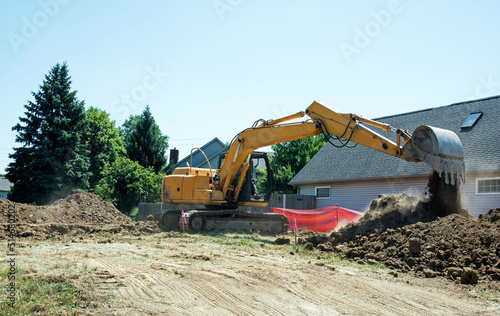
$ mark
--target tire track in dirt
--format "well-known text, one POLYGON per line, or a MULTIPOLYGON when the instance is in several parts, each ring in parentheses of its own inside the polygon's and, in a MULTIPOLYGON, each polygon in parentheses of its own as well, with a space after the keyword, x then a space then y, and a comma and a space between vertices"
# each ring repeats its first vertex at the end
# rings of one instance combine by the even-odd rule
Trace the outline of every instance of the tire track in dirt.
POLYGON ((257 311, 265 311, 264 315, 276 315, 280 316, 285 314, 267 302, 256 299, 253 293, 259 291, 253 288, 249 288, 247 280, 243 278, 231 275, 227 278, 228 273, 218 273, 210 270, 206 270, 198 277, 205 279, 210 275, 214 274, 217 276, 223 276, 227 279, 218 278, 216 283, 210 285, 210 291, 208 292, 204 291, 203 285, 195 284, 190 286, 197 289, 201 294, 210 299, 214 295, 220 298, 224 298, 224 306, 220 306, 233 312, 238 315, 256 315, 262 313, 257 311), (235 287, 246 288, 248 289, 247 293, 235 293, 235 287), (233 304, 239 305, 239 310, 234 310, 233 304))
MULTIPOLYGON (((262 285, 266 288, 273 289, 273 291, 281 289, 284 286, 278 282, 273 282, 277 277, 267 278, 259 278, 257 283, 253 276, 246 275, 241 269, 250 261, 258 257, 254 254, 247 255, 243 254, 237 254, 234 256, 223 256, 217 260, 223 262, 227 259, 233 260, 238 257, 243 259, 242 261, 247 263, 233 267, 225 267, 224 271, 217 270, 206 267, 190 271, 191 276, 194 281, 193 283, 189 283, 191 290, 195 289, 199 293, 198 297, 204 297, 209 304, 213 303, 215 298, 217 306, 226 309, 232 310, 234 304, 239 305, 240 309, 234 312, 239 315, 249 313, 253 315, 262 311, 263 315, 287 315, 276 308, 267 299, 260 299, 251 294, 234 293, 234 287, 249 287, 249 292, 257 293, 262 292, 262 285), (198 280, 211 280, 210 283, 216 282, 212 289, 206 290, 206 285, 200 286, 198 280), (243 311, 242 306, 249 306, 243 311), (270 281, 273 281, 270 285, 270 281)), ((280 265, 276 260, 261 257, 254 265, 262 264, 266 267, 266 271, 273 270, 280 265)), ((283 293, 290 293, 289 288, 282 289, 283 293)), ((184 282, 189 282, 185 279, 184 282)))
MULTIPOLYGON (((253 315, 251 311, 246 308, 248 306, 248 302, 246 302, 239 297, 231 296, 223 289, 226 287, 218 288, 215 287, 211 284, 205 284, 201 285, 197 283, 190 283, 190 287, 194 292, 198 293, 198 297, 203 300, 207 304, 212 305, 216 307, 224 310, 229 311, 237 315, 253 315)), ((221 283, 217 281, 217 287, 220 287, 221 283)))
MULTIPOLYGON (((177 281, 181 284, 174 284, 180 290, 185 289, 189 289, 190 294, 193 296, 190 301, 198 300, 205 304, 212 306, 215 311, 240 315, 254 315, 259 314, 259 309, 267 311, 261 315, 285 315, 269 304, 260 304, 258 310, 255 309, 256 301, 249 295, 233 293, 235 287, 242 286, 245 282, 241 280, 237 272, 227 268, 223 271, 218 271, 214 270, 209 267, 202 266, 200 267, 192 268, 187 271, 185 277, 177 281)), ((167 270, 173 264, 161 263, 155 263, 155 267, 165 267, 167 270)), ((172 282, 168 286, 173 287, 172 282)), ((180 294, 176 297, 182 297, 180 294)))
MULTIPOLYGON (((408 314, 437 315, 468 315, 474 312, 467 303, 460 303, 461 299, 456 299, 455 306, 446 306, 442 303, 449 298, 439 293, 433 294, 426 289, 404 286, 398 284, 394 285, 390 282, 377 280, 340 269, 334 273, 311 266, 303 271, 290 271, 287 275, 280 276, 279 271, 284 269, 268 268, 273 271, 274 276, 258 273, 246 273, 253 279, 256 286, 260 283, 270 282, 265 287, 271 286, 276 289, 280 288, 290 290, 290 294, 296 296, 300 299, 322 306, 325 302, 334 303, 340 310, 349 311, 355 314, 396 315, 408 314), (303 273, 309 281, 317 280, 323 278, 330 280, 332 285, 316 286, 310 282, 303 282, 303 273), (286 282, 274 283, 269 280, 286 280, 286 276, 292 279, 298 278, 297 282, 286 282), (381 306, 381 313, 374 312, 374 306, 381 306), (340 291, 345 291, 346 295, 341 296, 334 294, 340 291), (343 283, 350 284, 344 288, 343 283)), ((286 260, 281 260, 280 265, 287 266, 286 260)), ((288 262, 288 266, 296 265, 296 262, 288 262)), ((258 260, 262 258, 251 258, 258 260)), ((265 257, 262 261, 266 261, 265 257)))
MULTIPOLYGON (((125 286, 118 288, 116 291, 119 296, 130 301, 135 305, 151 312, 158 312, 165 309, 165 305, 155 306, 164 301, 168 301, 170 297, 174 301, 199 301, 211 305, 216 309, 238 315, 256 315, 253 306, 255 301, 231 293, 234 284, 225 285, 221 280, 217 280, 216 287, 206 283, 200 284, 199 280, 218 279, 222 276, 227 279, 237 279, 233 276, 221 273, 211 273, 214 271, 197 271, 184 275, 181 280, 172 280, 172 275, 183 275, 182 271, 176 273, 172 271, 183 266, 160 263, 154 263, 148 267, 149 271, 126 268, 119 264, 112 263, 107 259, 91 259, 87 264, 108 272, 120 278, 125 286), (157 270, 159 266, 167 269, 157 270), (151 267, 156 265, 156 269, 151 267), (167 279, 163 276, 167 275, 167 279)), ((267 304, 265 307, 269 315, 284 315, 267 304)), ((181 309, 177 309, 184 314, 191 312, 181 309)), ((194 310, 192 314, 200 314, 194 310)))
MULTIPOLYGON (((294 256, 266 254, 250 254, 235 253, 223 248, 208 248, 205 252, 196 245, 192 254, 185 254, 186 249, 174 256, 171 251, 151 253, 151 249, 144 247, 142 253, 133 246, 115 244, 120 251, 101 253, 97 258, 87 259, 88 267, 95 267, 102 280, 109 280, 110 284, 103 283, 98 288, 113 294, 123 302, 112 311, 117 314, 184 315, 273 315, 277 316, 314 315, 468 315, 478 314, 473 300, 461 294, 449 295, 446 289, 427 280, 428 284, 413 280, 411 285, 404 282, 404 278, 387 277, 386 272, 370 272, 348 267, 337 266, 334 272, 324 266, 299 260, 294 256), (113 284, 113 278, 118 282, 113 284)), ((481 306, 481 315, 494 315, 481 306)))
MULTIPOLYGON (((233 300, 241 300, 244 304, 253 308, 252 312, 255 313, 255 309, 254 308, 257 302, 259 306, 259 310, 265 310, 267 315, 287 315, 265 301, 259 300, 255 297, 249 298, 248 295, 237 295, 233 293, 235 284, 230 284, 227 282, 223 282, 224 284, 220 290, 224 290, 224 293, 228 296, 233 298, 233 300)), ((206 268, 204 268, 200 271, 203 271, 205 275, 201 275, 199 276, 205 279, 210 275, 217 277, 221 277, 226 278, 232 281, 233 280, 239 285, 245 287, 250 287, 251 280, 246 279, 247 277, 235 271, 226 269, 226 272, 222 272, 213 270, 206 268)), ((252 287, 251 290, 256 292, 259 290, 252 287)))
POLYGON ((280 272, 283 270, 283 266, 293 267, 297 263, 294 263, 289 260, 284 259, 278 260, 257 255, 240 254, 237 256, 256 262, 255 264, 259 264, 258 262, 266 267, 264 271, 257 273, 250 272, 246 273, 249 278, 250 276, 250 282, 253 282, 256 286, 260 286, 262 283, 267 284, 266 288, 280 289, 285 293, 289 293, 295 297, 313 304, 321 305, 325 299, 329 299, 329 297, 318 297, 316 294, 312 295, 309 293, 315 293, 316 289, 313 291, 308 291, 304 289, 300 282, 295 281, 297 278, 297 274, 295 270, 287 271, 284 274, 280 272))
MULTIPOLYGON (((386 293, 379 291, 380 284, 376 284, 373 286, 370 284, 358 282, 352 275, 344 276, 342 281, 352 284, 352 289, 348 295, 347 291, 340 301, 338 302, 348 308, 355 306, 357 312, 362 314, 385 315, 393 315, 395 316, 408 314, 410 311, 405 308, 398 307, 398 300, 394 300, 394 298, 386 293), (373 307, 381 302, 382 297, 384 300, 383 307, 383 312, 378 313, 373 311, 373 307), (390 304, 394 301, 396 304, 390 304)), ((429 315, 426 313, 419 313, 412 310, 411 313, 418 315, 429 315)))
MULTIPOLYGON (((172 275, 179 274, 178 270, 166 270, 162 269, 154 273, 155 278, 154 280, 157 284, 158 288, 168 297, 172 297, 187 300, 192 300, 196 299, 196 297, 189 288, 183 285, 179 286, 174 286, 174 284, 180 283, 180 282, 172 278, 172 275)), ((158 268, 153 268, 153 266, 159 264, 154 262, 150 267, 155 270, 158 268)), ((159 265, 167 265, 162 263, 159 265)))
MULTIPOLYGON (((309 276, 308 280, 314 280, 322 277, 331 281, 332 286, 317 287, 309 282, 297 282, 285 285, 281 284, 284 288, 291 288, 293 294, 302 293, 297 295, 307 301, 322 305, 327 301, 334 302, 350 311, 355 305, 356 313, 365 314, 373 314, 373 306, 377 306, 383 301, 384 312, 380 315, 399 315, 407 313, 413 313, 427 315, 468 315, 474 312, 470 305, 457 298, 452 306, 442 304, 450 298, 438 292, 431 293, 437 289, 422 289, 421 287, 403 286, 399 283, 394 284, 386 280, 382 281, 357 275, 340 269, 333 273, 319 267, 311 266, 304 271, 309 276), (339 292, 339 287, 343 282, 352 284, 351 288, 345 291, 359 294, 352 298, 352 303, 347 303, 331 293, 339 292), (388 288, 394 288, 394 294, 388 295, 388 288)), ((274 263, 278 268, 273 273, 280 271, 279 265, 292 267, 298 263, 283 258, 278 264, 274 263)), ((301 276, 304 272, 290 271, 289 277, 301 276)), ((264 262, 268 261, 266 257, 252 256, 252 259, 264 262)))
MULTIPOLYGON (((308 293, 314 293, 316 289, 310 292, 299 286, 296 280, 301 278, 295 278, 295 275, 289 275, 285 269, 283 274, 283 266, 290 266, 289 260, 281 260, 269 261, 264 257, 266 263, 265 268, 255 272, 253 266, 259 264, 259 262, 250 265, 248 269, 245 269, 245 264, 229 267, 223 272, 206 269, 203 270, 213 274, 225 276, 237 281, 238 285, 217 282, 217 288, 220 290, 227 288, 225 291, 229 296, 235 296, 233 293, 236 286, 248 288, 248 292, 254 294, 242 295, 237 296, 242 302, 253 308, 252 313, 256 313, 255 308, 267 315, 290 315, 289 309, 291 302, 295 305, 306 306, 306 305, 313 306, 313 314, 317 312, 318 307, 325 303, 318 297, 308 293), (268 298, 274 296, 280 298, 270 302, 268 298)), ((325 315, 337 315, 336 311, 326 308, 325 315)), ((310 314, 310 310, 306 309, 302 310, 299 306, 299 315, 310 314)), ((254 257, 253 255, 243 257, 253 261, 254 257)), ((330 298, 325 296, 324 299, 328 300, 330 298)))
MULTIPOLYGON (((178 293, 170 293, 179 299, 183 296, 181 292, 185 293, 188 289, 192 298, 184 298, 191 301, 198 300, 213 307, 216 311, 223 311, 238 315, 287 315, 267 301, 253 297, 253 293, 258 292, 263 283, 259 284, 257 288, 249 288, 249 293, 234 293, 235 287, 250 286, 251 279, 244 275, 228 268, 223 271, 217 271, 207 267, 202 267, 198 269, 191 269, 182 279, 178 279, 178 283, 173 283, 167 284, 171 289, 174 285, 178 293), (199 281, 204 280, 204 282, 199 281)), ((172 264, 158 263, 154 264, 158 266, 170 267, 172 264)))
MULTIPOLYGON (((163 310, 155 306, 157 305, 164 305, 165 297, 159 294, 163 292, 152 291, 150 283, 152 279, 147 277, 139 267, 125 268, 121 265, 110 262, 109 259, 90 259, 87 264, 107 271, 120 279, 123 285, 113 290, 116 295, 135 306, 139 306, 147 311, 159 313, 163 310), (141 271, 138 274, 137 271, 141 271)), ((163 289, 164 285, 158 286, 163 289)))
MULTIPOLYGON (((341 310, 353 311, 357 314, 384 315, 405 315, 409 314, 420 315, 471 315, 475 312, 467 302, 463 302, 458 298, 453 301, 456 306, 446 306, 442 303, 446 301, 450 302, 450 298, 440 293, 435 293, 430 289, 424 289, 383 280, 379 280, 368 277, 360 276, 344 276, 342 280, 337 280, 333 279, 332 282, 342 281, 350 287, 344 288, 335 287, 339 294, 331 298, 332 301, 338 304, 341 310), (374 311, 374 306, 380 306, 380 311, 374 311)), ((334 289, 323 289, 329 291, 334 289)))

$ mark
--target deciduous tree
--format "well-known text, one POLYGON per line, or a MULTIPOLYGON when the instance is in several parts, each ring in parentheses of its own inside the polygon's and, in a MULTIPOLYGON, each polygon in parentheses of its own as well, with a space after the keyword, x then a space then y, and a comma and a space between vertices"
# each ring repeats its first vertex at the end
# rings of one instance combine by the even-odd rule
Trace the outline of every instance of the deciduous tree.
POLYGON ((90 187, 94 188, 102 177, 101 175, 102 171, 109 167, 118 157, 125 156, 125 149, 124 140, 115 124, 115 122, 110 120, 109 114, 104 111, 94 107, 90 107, 87 111, 87 127, 85 135, 85 142, 89 150, 90 170, 92 174, 90 178, 90 187))
POLYGON ((130 215, 133 208, 137 206, 139 202, 159 202, 161 193, 161 182, 164 175, 155 173, 151 167, 147 168, 143 167, 137 162, 124 157, 119 157, 111 166, 103 171, 102 175, 103 177, 95 189, 95 193, 105 200, 113 203, 123 214, 130 215))
MULTIPOLYGON (((295 188, 287 183, 299 172, 322 147, 326 143, 325 139, 322 135, 320 136, 304 138, 292 141, 274 145, 272 147, 274 153, 271 157, 270 162, 270 166, 274 173, 275 185, 275 192, 288 194, 296 192, 295 188)), ((259 177, 258 182, 261 188, 265 183, 265 172, 263 176, 259 177)))

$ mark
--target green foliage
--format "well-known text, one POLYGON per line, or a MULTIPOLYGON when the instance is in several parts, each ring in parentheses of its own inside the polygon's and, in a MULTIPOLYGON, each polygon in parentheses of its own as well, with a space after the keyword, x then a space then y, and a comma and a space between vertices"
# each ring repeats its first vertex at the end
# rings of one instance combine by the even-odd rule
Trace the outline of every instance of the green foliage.
POLYGON ((165 152, 168 147, 168 137, 161 134, 148 106, 140 116, 134 116, 125 122, 121 130, 117 129, 107 113, 94 107, 85 110, 84 102, 76 99, 76 91, 71 91, 71 81, 66 63, 55 65, 46 76, 38 92, 31 92, 35 100, 27 102, 25 115, 12 129, 17 132, 16 141, 21 144, 10 157, 14 160, 7 168, 7 177, 13 184, 9 197, 12 201, 40 204, 49 204, 72 193, 92 189, 104 198, 115 203, 124 213, 128 213, 140 201, 148 202, 160 200, 161 182, 162 175, 155 174, 171 170, 171 166, 167 167, 165 152), (127 154, 133 161, 125 158, 127 154))
POLYGON ((131 115, 122 125, 119 129, 120 134, 124 139, 125 144, 127 144, 131 142, 131 137, 132 133, 136 130, 137 126, 141 119, 141 115, 131 115))
MULTIPOLYGON (((270 168, 274 171, 275 185, 275 192, 279 193, 292 194, 296 192, 295 187, 288 185, 290 181, 309 161, 322 147, 325 143, 324 137, 320 136, 304 138, 284 143, 273 145, 272 148, 275 152, 270 158, 270 168)), ((256 179, 260 190, 264 187, 267 176, 265 170, 263 174, 256 179)))
POLYGON ((163 172, 167 175, 171 175, 173 172, 175 168, 175 164, 173 162, 169 162, 165 169, 165 172, 163 172))
POLYGON ((166 151, 168 147, 168 136, 162 134, 151 113, 148 105, 140 116, 131 116, 124 124, 121 132, 125 139, 125 146, 127 155, 131 160, 136 161, 145 168, 152 167, 155 173, 165 172, 167 166, 166 151))
MULTIPOLYGON (((293 173, 290 166, 283 167, 279 168, 272 165, 273 161, 272 156, 270 159, 270 165, 274 173, 274 192, 278 193, 287 194, 295 194, 295 188, 287 184, 293 178, 296 173, 293 173)), ((267 175, 267 170, 259 169, 260 173, 257 177, 257 185, 259 192, 266 191, 267 175)))
POLYGON ((111 166, 103 171, 102 178, 99 182, 94 191, 103 199, 112 203, 124 214, 129 215, 133 209, 137 206, 139 202, 159 202, 161 194, 161 185, 164 174, 156 174, 152 168, 144 168, 137 162, 124 157, 119 157, 111 166))
POLYGON ((125 151, 124 140, 115 124, 115 122, 110 120, 108 113, 94 107, 90 107, 87 112, 87 121, 88 121, 85 139, 86 144, 89 150, 90 168, 91 174, 90 181, 90 187, 94 188, 102 177, 101 175, 102 171, 109 167, 117 158, 125 155, 125 151))
POLYGON ((8 198, 14 201, 27 203, 48 204, 77 190, 85 190, 89 189, 90 165, 89 153, 83 141, 83 132, 86 128, 86 114, 83 101, 76 100, 76 91, 71 91, 71 81, 66 63, 54 65, 37 92, 32 92, 34 102, 30 101, 24 106, 26 110, 25 116, 19 118, 20 122, 11 129, 17 133, 15 141, 21 144, 9 157, 14 160, 7 168, 7 178, 14 184, 8 198))

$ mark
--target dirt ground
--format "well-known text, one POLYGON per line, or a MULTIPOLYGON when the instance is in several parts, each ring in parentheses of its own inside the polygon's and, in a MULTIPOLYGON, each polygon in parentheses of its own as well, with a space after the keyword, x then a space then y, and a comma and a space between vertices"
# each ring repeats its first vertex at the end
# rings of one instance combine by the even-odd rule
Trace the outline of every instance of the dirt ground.
POLYGON ((76 241, 59 240, 35 241, 24 239, 19 243, 18 265, 33 278, 57 278, 72 282, 81 290, 82 300, 78 313, 84 315, 334 315, 498 315, 498 308, 482 299, 473 295, 461 286, 442 279, 424 279, 405 274, 395 277, 391 270, 353 264, 335 260, 329 255, 315 250, 301 253, 292 246, 278 246, 273 241, 274 237, 262 237, 257 235, 218 237, 161 233, 143 237, 115 236, 108 238, 97 236, 76 241))
MULTIPOLYGON (((131 315, 416 315, 500 315, 499 295, 500 210, 494 210, 476 220, 466 215, 453 214, 442 218, 433 215, 433 205, 406 195, 382 196, 375 200, 363 218, 329 235, 304 230, 299 233, 299 245, 294 245, 294 234, 279 237, 245 233, 183 234, 179 232, 163 232, 154 221, 134 223, 110 204, 90 193, 78 193, 49 206, 39 207, 0 200, 0 242, 2 250, 7 248, 9 213, 16 212, 16 263, 22 274, 28 278, 69 282, 80 290, 80 302, 76 314, 131 315)), ((6 250, 0 253, 1 270, 7 269, 6 250)), ((32 314, 49 315, 41 306, 37 306, 32 314)))

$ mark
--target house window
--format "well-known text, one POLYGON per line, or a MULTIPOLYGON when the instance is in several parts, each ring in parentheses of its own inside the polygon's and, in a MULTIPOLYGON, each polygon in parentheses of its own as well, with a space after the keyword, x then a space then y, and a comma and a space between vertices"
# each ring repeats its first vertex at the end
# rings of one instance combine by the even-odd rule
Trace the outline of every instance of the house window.
POLYGON ((481 112, 474 112, 476 113, 471 113, 469 117, 467 119, 461 126, 462 129, 467 128, 472 128, 477 122, 481 117, 483 113, 481 112))
POLYGON ((324 186, 326 187, 316 187, 316 198, 319 199, 329 199, 330 197, 330 187, 328 186, 324 186))
POLYGON ((500 178, 490 178, 488 179, 477 179, 477 187, 476 185, 477 190, 476 193, 479 194, 500 194, 500 178))

